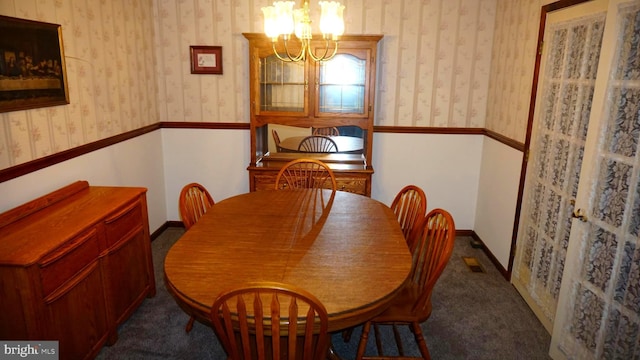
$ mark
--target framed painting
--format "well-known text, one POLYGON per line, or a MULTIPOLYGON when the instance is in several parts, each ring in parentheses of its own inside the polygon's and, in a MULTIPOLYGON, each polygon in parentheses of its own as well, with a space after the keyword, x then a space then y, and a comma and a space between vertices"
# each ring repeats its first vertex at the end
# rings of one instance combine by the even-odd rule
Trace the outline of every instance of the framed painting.
POLYGON ((191 74, 223 74, 222 65, 222 46, 190 46, 191 64, 191 74))
POLYGON ((0 112, 5 112, 66 104, 69 103, 61 25, 46 23, 4 16, 0 16, 0 72, 0 112))

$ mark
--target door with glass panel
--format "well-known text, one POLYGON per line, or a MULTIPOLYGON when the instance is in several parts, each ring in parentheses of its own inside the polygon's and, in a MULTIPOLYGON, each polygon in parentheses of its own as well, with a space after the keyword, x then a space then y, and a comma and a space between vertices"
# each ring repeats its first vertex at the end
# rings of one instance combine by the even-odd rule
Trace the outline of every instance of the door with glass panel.
POLYGON ((612 0, 608 2, 587 2, 575 16, 550 16, 546 26, 545 51, 549 50, 540 73, 541 80, 531 141, 531 153, 524 193, 512 281, 553 336, 550 353, 554 359, 640 358, 640 241, 640 159, 638 146, 640 131, 640 1, 612 0), (587 56, 593 60, 570 65, 597 47, 597 52, 587 56), (599 47, 594 40, 588 47, 584 44, 598 37, 602 39, 599 47))
POLYGON ((581 178, 576 199, 575 219, 573 221, 554 325, 550 353, 554 359, 640 359, 640 50, 640 1, 611 0, 608 9, 588 134, 585 147, 581 178))
POLYGON ((548 331, 551 333, 559 294, 580 175, 599 58, 606 11, 607 1, 598 1, 579 5, 547 15, 537 94, 523 197, 521 208, 516 251, 511 280, 548 331))

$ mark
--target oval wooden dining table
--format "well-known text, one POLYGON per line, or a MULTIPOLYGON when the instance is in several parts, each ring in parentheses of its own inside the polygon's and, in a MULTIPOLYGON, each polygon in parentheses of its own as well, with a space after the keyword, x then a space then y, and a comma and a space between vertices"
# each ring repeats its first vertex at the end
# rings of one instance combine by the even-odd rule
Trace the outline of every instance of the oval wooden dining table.
POLYGON ((166 256, 164 270, 166 286, 182 309, 200 321, 209 324, 208 314, 215 298, 223 291, 247 282, 273 281, 293 284, 312 293, 325 305, 329 318, 329 332, 339 331, 362 323, 383 311, 394 294, 398 291, 410 272, 412 259, 396 217, 389 207, 371 198, 341 191, 298 189, 253 192, 232 197, 217 203, 171 247, 166 256))

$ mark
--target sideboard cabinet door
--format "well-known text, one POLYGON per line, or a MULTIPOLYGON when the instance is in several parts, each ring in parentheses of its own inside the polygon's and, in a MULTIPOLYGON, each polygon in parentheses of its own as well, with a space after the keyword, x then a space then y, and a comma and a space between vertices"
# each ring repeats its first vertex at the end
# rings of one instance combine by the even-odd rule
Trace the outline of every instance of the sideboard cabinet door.
POLYGON ((149 238, 146 223, 146 214, 143 198, 109 217, 104 222, 108 248, 103 260, 108 287, 109 301, 115 324, 119 325, 125 321, 142 302, 147 294, 155 293, 155 286, 152 290, 153 278, 150 279, 149 264, 152 260, 150 252, 147 251, 149 238))
POLYGON ((88 266, 61 291, 52 297, 45 299, 45 316, 47 325, 43 340, 58 340, 61 359, 85 359, 92 358, 93 354, 97 354, 107 339, 108 331, 108 322, 106 313, 104 292, 102 286, 101 270, 97 261, 88 266))

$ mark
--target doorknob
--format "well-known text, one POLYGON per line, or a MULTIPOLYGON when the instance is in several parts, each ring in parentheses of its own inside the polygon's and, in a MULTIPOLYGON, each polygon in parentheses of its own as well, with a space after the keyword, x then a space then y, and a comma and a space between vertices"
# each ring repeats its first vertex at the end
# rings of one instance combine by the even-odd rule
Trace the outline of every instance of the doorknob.
POLYGON ((574 218, 576 218, 583 222, 587 222, 587 217, 583 210, 581 209, 577 209, 573 211, 572 216, 574 218))

